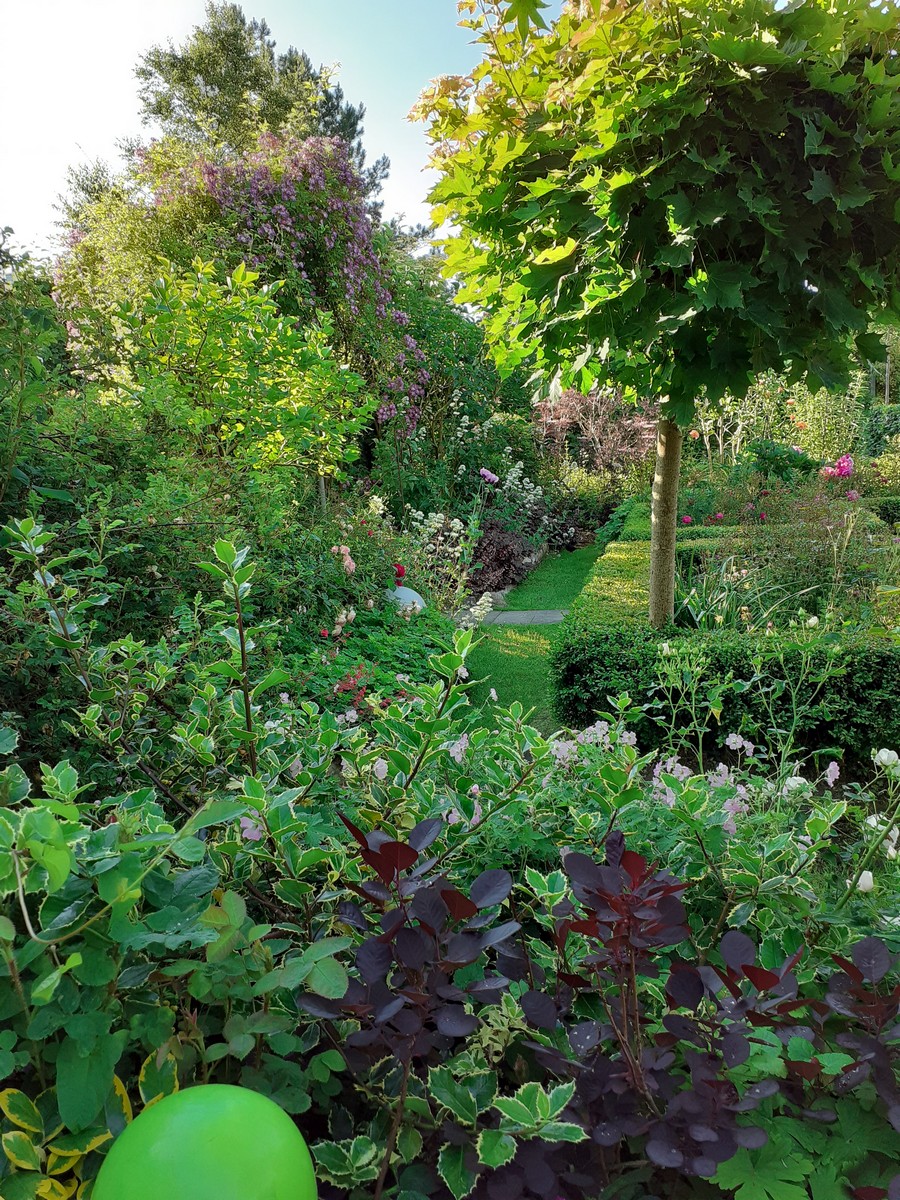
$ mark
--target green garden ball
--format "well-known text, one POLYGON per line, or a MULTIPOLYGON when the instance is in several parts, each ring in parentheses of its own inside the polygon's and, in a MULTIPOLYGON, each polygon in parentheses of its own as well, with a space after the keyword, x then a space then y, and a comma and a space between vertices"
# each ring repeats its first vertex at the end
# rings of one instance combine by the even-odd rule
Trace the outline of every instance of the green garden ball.
POLYGON ((198 1086, 167 1096, 142 1112, 115 1140, 100 1170, 93 1192, 93 1200, 316 1200, 317 1193, 312 1161, 304 1140, 289 1116, 271 1100, 248 1089, 225 1085, 198 1086))

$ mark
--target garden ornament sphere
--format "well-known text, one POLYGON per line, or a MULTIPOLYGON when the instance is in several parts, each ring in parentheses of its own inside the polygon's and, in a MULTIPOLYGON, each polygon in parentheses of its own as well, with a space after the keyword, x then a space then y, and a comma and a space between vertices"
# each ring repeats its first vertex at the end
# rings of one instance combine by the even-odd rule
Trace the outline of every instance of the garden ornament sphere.
POLYGON ((422 611, 426 606, 424 599, 415 591, 405 586, 398 586, 393 589, 388 589, 387 596, 400 606, 405 607, 414 606, 417 611, 422 611))
POLYGON ((406 574, 406 568, 400 563, 395 563, 395 588, 387 590, 386 594, 388 598, 404 608, 415 607, 416 611, 422 611, 426 606, 424 599, 415 591, 403 585, 403 581, 406 574))
POLYGON ((101 1168, 92 1195, 94 1200, 166 1200, 170 1195, 185 1200, 316 1200, 317 1194, 313 1164, 304 1140, 289 1116, 269 1098, 242 1087, 211 1084, 193 1087, 166 1097, 144 1110, 115 1140, 101 1168))

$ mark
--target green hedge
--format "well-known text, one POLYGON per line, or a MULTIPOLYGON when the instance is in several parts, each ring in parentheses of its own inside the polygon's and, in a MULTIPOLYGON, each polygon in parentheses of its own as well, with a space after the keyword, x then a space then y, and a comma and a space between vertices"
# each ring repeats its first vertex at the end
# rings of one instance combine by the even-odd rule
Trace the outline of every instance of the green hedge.
POLYGON ((638 625, 646 622, 649 599, 649 543, 628 543, 617 541, 610 543, 592 570, 581 592, 572 604, 566 624, 578 628, 593 629, 597 624, 610 625, 638 625))
POLYGON ((894 495, 885 495, 887 496, 867 497, 865 502, 882 520, 891 525, 900 522, 900 496, 894 495))
MULTIPOLYGON (((643 497, 627 501, 615 511, 602 532, 612 528, 612 539, 623 542, 649 542, 651 534, 650 507, 649 502, 643 497)), ((714 541, 735 532, 735 526, 690 524, 678 526, 676 537, 679 543, 690 541, 714 541)))
MULTIPOLYGON (((784 644, 784 664, 774 656, 775 642, 729 629, 697 633, 673 628, 660 632, 650 629, 646 618, 649 580, 649 543, 610 543, 566 619, 549 658, 556 716, 565 724, 583 728, 595 721, 597 712, 610 710, 609 697, 626 691, 638 707, 652 702, 661 642, 667 641, 675 648, 687 639, 701 639, 708 662, 707 673, 710 680, 749 679, 753 673, 752 656, 759 649, 767 656, 767 678, 798 678, 802 648, 784 644)), ((832 676, 800 731, 802 744, 809 750, 835 748, 858 760, 866 760, 872 747, 900 748, 900 649, 882 638, 841 644, 836 656, 844 673, 832 676)), ((720 725, 722 736, 741 728, 743 720, 766 724, 768 719, 757 696, 753 691, 727 695, 720 725)), ((662 729, 648 715, 636 728, 642 746, 650 747, 666 740, 662 729)), ((832 651, 823 647, 816 652, 824 660, 832 651)))

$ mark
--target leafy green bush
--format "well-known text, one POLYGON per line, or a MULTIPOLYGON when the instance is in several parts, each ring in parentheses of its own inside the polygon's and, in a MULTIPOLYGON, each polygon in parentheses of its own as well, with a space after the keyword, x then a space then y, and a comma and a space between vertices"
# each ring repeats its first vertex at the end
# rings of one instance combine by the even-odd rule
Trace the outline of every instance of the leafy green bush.
POLYGON ((889 441, 900 434, 900 404, 876 404, 871 406, 867 412, 861 441, 863 452, 873 458, 883 453, 889 441))
POLYGON ((587 469, 565 459, 550 472, 545 488, 555 520, 560 523, 567 522, 577 530, 597 528, 607 520, 619 501, 621 493, 617 482, 610 474, 587 469))
POLYGON ((882 453, 871 462, 871 470, 875 477, 876 487, 866 490, 887 494, 895 494, 900 493, 900 433, 889 438, 882 453))
POLYGON ((900 496, 894 495, 883 495, 866 499, 868 505, 886 524, 893 525, 900 523, 900 496))
POLYGON ((822 464, 821 460, 814 459, 799 448, 765 439, 760 439, 750 443, 744 452, 747 460, 752 469, 764 477, 773 477, 787 483, 810 476, 817 471, 822 464))
MULTIPOLYGON (((770 728, 771 715, 763 700, 765 685, 780 689, 773 704, 778 728, 788 724, 795 705, 804 711, 795 733, 796 739, 808 750, 835 749, 858 761, 866 758, 873 744, 891 745, 900 739, 900 714, 889 698, 900 685, 900 647, 877 636, 816 632, 815 638, 786 630, 777 638, 725 628, 686 634, 672 630, 654 633, 645 622, 649 572, 649 543, 610 543, 565 620, 551 654, 550 665, 556 715, 564 724, 585 725, 609 708, 609 697, 626 690, 638 707, 651 711, 658 694, 663 647, 674 652, 693 643, 702 657, 702 685, 708 689, 723 681, 744 681, 748 686, 726 690, 717 715, 717 727, 726 732, 743 728, 753 732, 770 728), (799 696, 793 694, 792 681, 799 681, 799 696)), ((663 745, 669 733, 645 713, 636 727, 643 744, 663 745)))
MULTIPOLYGON (((13 551, 36 570, 44 595, 45 635, 69 663, 83 698, 71 720, 73 740, 87 739, 98 755, 84 774, 64 760, 31 781, 14 761, 0 772, 0 894, 0 1061, 15 1084, 3 1092, 2 1195, 59 1197, 91 1184, 107 1145, 141 1107, 179 1087, 225 1080, 261 1091, 301 1118, 323 1183, 336 1198, 463 1197, 489 1184, 527 1197, 570 1194, 598 1198, 610 1180, 630 1200, 676 1176, 689 1191, 705 1173, 728 1196, 748 1170, 795 1173, 799 1151, 783 1131, 799 1110, 834 1104, 842 1119, 812 1128, 824 1177, 886 1181, 895 1148, 885 1111, 892 1102, 891 1001, 872 1008, 891 963, 887 944, 859 932, 891 925, 862 881, 884 835, 834 841, 847 805, 825 794, 775 824, 763 780, 755 812, 744 815, 737 785, 661 767, 652 781, 619 715, 551 743, 523 723, 521 706, 477 712, 467 702, 468 632, 431 660, 434 681, 412 686, 369 727, 339 721, 309 702, 274 702, 285 672, 255 669, 248 611, 255 573, 244 552, 221 540, 203 569, 221 584, 225 606, 198 633, 218 654, 203 663, 134 640, 94 641, 89 616, 99 594, 78 597, 57 580, 49 537, 28 521, 8 527, 13 551), (625 845, 625 829, 638 845, 659 845, 686 874, 680 882, 625 845), (821 922, 808 959, 795 951, 811 914, 821 922), (527 849, 522 882, 493 865, 527 849), (678 1114, 702 1104, 705 1131, 699 1140, 678 1114), (831 948, 845 952, 827 992, 820 981, 831 948), (844 1131, 853 1120, 868 1129, 866 1148, 849 1145, 844 1131), (878 1089, 857 1095, 874 1055, 878 1089), (698 1037, 705 1049, 702 1081, 693 1068, 698 1037), (646 1101, 647 1092, 673 1097, 664 1110, 646 1101), (620 1003, 622 1021, 597 1019, 620 1003), (728 830, 746 818, 746 842, 728 830)), ((899 785, 886 758, 888 826, 896 819, 899 785)), ((1 731, 0 755, 16 751, 15 733, 1 731)))

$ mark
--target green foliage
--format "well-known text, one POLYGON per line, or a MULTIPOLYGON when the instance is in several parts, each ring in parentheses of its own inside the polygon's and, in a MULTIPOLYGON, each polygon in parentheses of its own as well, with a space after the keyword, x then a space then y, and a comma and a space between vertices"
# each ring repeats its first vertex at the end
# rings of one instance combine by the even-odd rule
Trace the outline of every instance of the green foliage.
POLYGON ((870 498, 867 502, 869 507, 888 525, 895 525, 900 522, 900 496, 894 495, 883 495, 870 498))
POLYGON ((256 288, 259 275, 239 265, 223 284, 218 281, 214 264, 195 261, 189 274, 167 267, 143 304, 122 306, 127 378, 121 399, 134 403, 146 423, 172 430, 176 445, 187 440, 204 456, 235 459, 247 466, 279 465, 305 470, 324 476, 344 473, 341 465, 357 456, 356 439, 374 408, 375 400, 362 394, 363 380, 337 363, 329 344, 331 326, 327 313, 320 314, 321 329, 302 329, 280 313, 273 299, 276 288, 256 288))
POLYGON ((819 461, 812 459, 806 454, 789 446, 766 440, 755 440, 748 445, 745 452, 750 467, 765 477, 773 477, 787 483, 811 475, 823 464, 819 461))
MULTIPOLYGON (((266 21, 248 20, 237 3, 207 3, 205 24, 196 27, 183 46, 154 46, 143 55, 136 69, 144 122, 161 126, 164 134, 190 142, 208 143, 238 151, 252 149, 259 129, 302 136, 340 137, 353 146, 357 164, 362 169, 365 157, 361 143, 364 108, 346 103, 342 92, 324 68, 315 69, 307 54, 292 47, 279 54, 266 21)), ((387 163, 381 159, 373 169, 369 187, 376 188, 386 173, 387 163)))
MULTIPOLYGON (((764 969, 793 951, 799 922, 829 911, 825 948, 877 918, 860 892, 845 904, 845 862, 861 870, 879 852, 879 838, 837 844, 831 834, 847 809, 827 796, 815 798, 800 821, 791 813, 774 812, 764 766, 755 784, 760 809, 748 816, 745 839, 724 830, 735 786, 687 774, 657 776, 676 796, 670 808, 624 727, 624 699, 610 719, 551 741, 526 724, 521 704, 475 710, 468 700, 471 632, 431 658, 432 680, 411 685, 368 726, 341 724, 312 703, 286 704, 275 693, 290 683, 278 669, 256 662, 262 632, 248 620, 256 573, 246 553, 222 538, 201 568, 221 586, 225 604, 198 634, 217 655, 204 662, 129 638, 96 639, 90 615, 104 595, 70 588, 58 580, 51 538, 28 518, 9 525, 13 556, 38 573, 45 636, 69 662, 82 693, 70 735, 98 748, 83 773, 66 760, 42 768, 33 782, 13 764, 0 772, 0 1061, 17 1087, 1 1093, 3 1195, 61 1197, 91 1183, 108 1141, 137 1110, 177 1087, 225 1079, 269 1094, 292 1114, 302 1114, 321 1178, 350 1193, 392 1179, 383 1195, 400 1197, 407 1172, 427 1167, 418 1191, 433 1194, 437 1173, 461 1197, 474 1187, 478 1173, 510 1168, 521 1147, 590 1145, 574 1079, 541 1074, 525 1080, 504 1063, 520 1061, 526 1046, 569 1056, 528 980, 546 978, 552 992, 558 969, 556 912, 570 885, 553 861, 557 847, 592 854, 615 821, 652 846, 696 885, 686 894, 686 920, 710 954, 724 924, 756 926, 764 969), (451 957, 436 975, 450 980, 466 1006, 454 1002, 439 1021, 455 1021, 457 1009, 470 1036, 431 1042, 422 1062, 375 1047, 368 1060, 365 1007, 335 1018, 317 1016, 370 985, 366 953, 382 954, 383 925, 376 910, 418 855, 411 842, 425 846, 446 820, 438 854, 442 912, 458 902, 481 916, 475 941, 485 943, 468 958, 468 944, 447 931, 451 957), (528 958, 505 968, 515 976, 492 995, 495 978, 481 958, 526 923, 528 958), (499 854, 526 859, 511 920, 491 927, 491 909, 503 910, 513 880, 492 867, 499 854), (477 1161, 440 1135, 448 1114, 477 1148, 477 1161), (346 844, 346 816, 360 854, 346 844), (370 845, 358 823, 378 830, 370 845)), ((765 1065, 752 1065, 732 1077, 740 1092, 761 1077, 785 1074, 788 1061, 779 1042, 765 1043, 765 1065)), ((822 1131, 821 1171, 854 1173, 858 1162, 822 1131)), ((660 1028, 662 991, 651 982, 641 1033, 660 1028)), ((837 1073, 848 1056, 806 1044, 805 1062, 817 1053, 837 1073)), ((596 967, 574 944, 566 971, 596 967)), ((576 997, 578 1021, 596 1019, 592 999, 576 997)), ((16 734, 0 729, 0 754, 16 752, 16 734)), ((765 1031, 754 1031, 754 1064, 760 1062, 765 1031)), ((876 1128, 886 1157, 890 1144, 879 1114, 876 1128)), ((389 1017, 372 1028, 393 1039, 389 1017)))
POLYGON ((884 492, 888 494, 895 494, 900 488, 900 434, 891 437, 887 442, 881 455, 872 461, 871 468, 876 486, 872 489, 875 493, 884 492))
POLYGON ((878 456, 884 452, 889 442, 900 434, 900 404, 878 404, 871 407, 866 415, 865 433, 863 439, 863 449, 869 456, 878 456))
MULTIPOLYGON (((852 758, 865 758, 873 745, 891 745, 900 740, 900 725, 888 697, 900 683, 900 655, 896 646, 873 633, 843 637, 838 633, 787 631, 780 637, 766 637, 764 631, 746 632, 713 622, 713 629, 686 634, 668 630, 657 634, 646 625, 646 589, 649 576, 649 543, 610 543, 566 619, 549 657, 556 715, 561 721, 575 725, 586 724, 609 707, 609 697, 626 691, 640 708, 654 703, 665 646, 676 655, 696 644, 702 660, 700 684, 707 690, 729 680, 744 681, 740 689, 728 689, 720 699, 716 725, 723 730, 769 731, 770 737, 791 723, 798 704, 803 717, 793 732, 794 744, 817 750, 839 749, 852 758), (764 680, 774 687, 774 720, 766 705, 764 680)), ((667 734, 645 717, 638 726, 639 735, 652 744, 663 744, 667 734)))
POLYGON ((678 419, 686 421, 702 388, 713 401, 728 391, 742 397, 754 376, 769 368, 806 376, 813 391, 847 382, 851 339, 870 360, 885 354, 868 323, 881 312, 900 317, 900 295, 894 285, 900 248, 900 225, 895 208, 898 138, 895 42, 899 10, 852 0, 836 9, 820 4, 703 4, 570 7, 548 32, 506 27, 513 10, 497 2, 473 21, 486 56, 471 76, 438 84, 423 100, 442 176, 433 193, 437 216, 460 226, 447 243, 448 268, 468 281, 461 296, 490 310, 488 329, 502 359, 511 365, 534 353, 539 366, 585 388, 600 375, 640 396, 662 396, 678 419))
POLYGON ((0 502, 2 506, 11 484, 28 482, 23 467, 36 441, 38 427, 46 417, 52 392, 61 384, 62 374, 60 362, 64 333, 51 296, 51 281, 26 259, 10 256, 8 264, 3 262, 3 236, 0 232, 0 410, 0 502))

